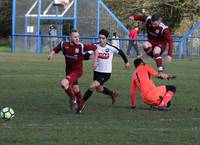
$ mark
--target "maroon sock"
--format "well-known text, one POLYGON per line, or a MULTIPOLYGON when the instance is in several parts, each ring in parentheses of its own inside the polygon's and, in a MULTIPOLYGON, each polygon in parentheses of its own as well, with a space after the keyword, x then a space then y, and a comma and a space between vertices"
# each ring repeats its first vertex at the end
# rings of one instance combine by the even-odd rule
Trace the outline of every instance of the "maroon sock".
POLYGON ((67 94, 68 95, 70 99, 75 99, 74 94, 71 87, 69 86, 67 90, 64 89, 67 94))
POLYGON ((75 95, 77 99, 78 107, 79 109, 82 108, 83 104, 84 103, 82 99, 82 95, 80 91, 76 93, 75 94, 75 95))
POLYGON ((163 72, 162 56, 161 58, 160 54, 156 54, 155 57, 156 65, 157 63, 158 72, 163 72))

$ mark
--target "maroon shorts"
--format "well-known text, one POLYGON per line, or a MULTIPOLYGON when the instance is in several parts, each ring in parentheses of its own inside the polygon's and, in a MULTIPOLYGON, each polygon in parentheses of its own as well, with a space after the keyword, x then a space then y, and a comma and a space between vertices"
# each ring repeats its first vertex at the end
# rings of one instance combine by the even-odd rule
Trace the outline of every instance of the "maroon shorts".
POLYGON ((78 80, 82 75, 82 71, 73 71, 69 72, 66 72, 66 76, 65 79, 67 79, 69 81, 70 85, 77 85, 78 84, 78 80))
POLYGON ((157 42, 157 43, 149 41, 151 43, 152 47, 151 51, 146 54, 150 56, 150 57, 154 58, 153 51, 156 46, 157 46, 161 48, 161 53, 160 54, 161 56, 164 51, 165 51, 166 47, 166 43, 161 43, 157 42))

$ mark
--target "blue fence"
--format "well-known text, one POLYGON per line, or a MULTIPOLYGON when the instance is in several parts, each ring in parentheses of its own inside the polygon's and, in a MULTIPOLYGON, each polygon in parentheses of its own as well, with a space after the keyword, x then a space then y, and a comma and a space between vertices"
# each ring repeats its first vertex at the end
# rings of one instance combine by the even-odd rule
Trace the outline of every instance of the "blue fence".
MULTIPOLYGON (((57 36, 50 36, 42 32, 41 27, 41 21, 48 20, 52 21, 56 21, 56 25, 58 20, 60 21, 59 25, 63 25, 63 21, 68 20, 73 22, 73 26, 76 30, 77 26, 78 17, 77 10, 78 1, 74 0, 73 12, 72 16, 55 17, 47 16, 40 16, 41 12, 41 0, 37 0, 37 13, 35 18, 36 28, 37 29, 35 34, 30 34, 26 32, 27 30, 28 22, 27 15, 24 15, 24 24, 23 33, 18 33, 18 27, 15 26, 19 24, 16 20, 22 17, 17 14, 17 19, 16 18, 16 2, 19 2, 19 0, 13 0, 12 22, 12 52, 17 52, 19 48, 27 52, 31 51, 32 52, 39 53, 44 52, 46 48, 48 52, 47 44, 51 38, 57 38, 59 41, 64 40, 68 40, 69 36, 66 36, 62 33, 63 27, 61 27, 60 32, 57 36), (15 41, 20 40, 21 41, 15 41)), ((97 8, 96 15, 96 23, 91 26, 95 27, 95 36, 92 35, 80 37, 83 42, 88 42, 93 43, 98 41, 98 31, 104 26, 104 22, 107 18, 104 17, 109 17, 109 24, 106 24, 108 28, 120 27, 120 31, 123 31, 123 35, 119 35, 120 38, 112 38, 108 39, 112 42, 114 40, 118 40, 122 49, 126 49, 128 41, 133 40, 128 38, 129 31, 101 0, 90 0, 97 3, 96 10, 97 8), (113 20, 117 25, 118 26, 113 26, 113 20), (112 18, 112 22, 110 22, 111 20, 112 18)), ((179 59, 183 59, 182 58, 185 53, 187 56, 195 55, 200 58, 200 38, 199 34, 194 34, 195 31, 199 31, 200 25, 199 21, 186 35, 182 36, 173 36, 174 46, 174 53, 179 59)), ((141 44, 142 42, 147 40, 145 35, 139 33, 137 41, 141 44)), ((111 32, 114 30, 107 29, 111 32)), ((90 26, 86 29, 90 29, 90 26)))

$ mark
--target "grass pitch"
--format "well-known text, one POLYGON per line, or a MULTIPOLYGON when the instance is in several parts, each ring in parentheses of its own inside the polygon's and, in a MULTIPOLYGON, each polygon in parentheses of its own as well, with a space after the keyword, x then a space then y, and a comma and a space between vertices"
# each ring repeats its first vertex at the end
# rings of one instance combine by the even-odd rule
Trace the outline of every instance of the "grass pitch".
MULTIPOLYGON (((0 105, 12 107, 15 111, 15 116, 12 121, 6 121, 0 120, 0 145, 164 145, 195 145, 200 144, 200 106, 200 87, 200 61, 185 61, 187 60, 180 61, 176 60, 171 63, 165 63, 165 72, 177 75, 177 79, 172 81, 160 80, 155 80, 157 85, 166 84, 177 85, 177 92, 174 97, 172 111, 168 112, 164 111, 150 111, 148 106, 142 104, 141 98, 137 95, 137 109, 133 110, 129 108, 130 104, 129 92, 132 72, 133 68, 130 70, 125 70, 123 66, 123 62, 121 58, 115 57, 113 64, 113 73, 111 78, 105 86, 112 89, 115 89, 121 93, 115 105, 111 105, 111 99, 104 95, 95 92, 86 105, 86 108, 82 114, 78 115, 74 112, 69 110, 68 104, 65 105, 66 95, 59 85, 59 81, 64 77, 64 69, 65 65, 63 55, 56 55, 53 60, 47 62, 47 56, 43 54, 42 55, 28 54, 18 54, 0 53, 0 105)), ((88 88, 92 80, 91 61, 85 61, 85 72, 80 81, 82 93, 88 88)), ((155 63, 150 59, 146 61, 155 68, 155 63)))

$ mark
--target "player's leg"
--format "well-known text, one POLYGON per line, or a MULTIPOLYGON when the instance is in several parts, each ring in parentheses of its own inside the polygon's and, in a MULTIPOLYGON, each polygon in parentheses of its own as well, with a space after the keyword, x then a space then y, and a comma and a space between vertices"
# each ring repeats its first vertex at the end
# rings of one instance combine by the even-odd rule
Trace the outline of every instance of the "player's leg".
POLYGON ((77 82, 78 78, 80 78, 82 74, 82 72, 78 72, 74 71, 72 72, 71 72, 61 81, 61 85, 62 87, 65 91, 69 97, 70 98, 69 102, 70 104, 70 108, 72 109, 76 109, 77 105, 77 101, 76 101, 77 99, 75 94, 73 88, 72 89, 73 84, 77 82))
POLYGON ((69 97, 70 98, 69 102, 70 106, 70 109, 73 110, 77 108, 77 104, 76 97, 73 90, 71 85, 70 84, 70 80, 68 75, 67 77, 62 80, 61 82, 61 86, 69 97))
POLYGON ((83 99, 84 102, 86 102, 90 97, 95 90, 96 92, 96 88, 101 85, 100 84, 97 80, 94 80, 91 84, 89 88, 85 93, 83 99))
POLYGON ((111 90, 102 85, 101 85, 95 90, 98 92, 102 93, 106 95, 111 96, 112 100, 112 104, 115 104, 116 100, 116 99, 119 94, 117 91, 113 90, 111 90))
POLYGON ((143 43, 143 48, 147 55, 151 57, 153 57, 152 44, 148 41, 147 41, 143 43))
POLYGON ((129 57, 131 55, 132 43, 132 41, 129 41, 127 51, 126 53, 129 57))
POLYGON ((71 87, 70 82, 69 76, 67 76, 62 80, 61 81, 61 86, 67 94, 68 95, 70 99, 75 99, 74 93, 71 87))
POLYGON ((162 101, 161 102, 159 105, 159 106, 163 107, 161 106, 165 107, 169 107, 170 105, 171 100, 173 96, 176 91, 176 87, 171 85, 167 85, 166 88, 166 93, 163 97, 162 101))
POLYGON ((82 99, 82 96, 79 85, 78 86, 78 82, 77 82, 73 84, 73 90, 75 95, 77 99, 77 105, 78 103, 77 109, 77 113, 81 113, 84 107, 84 103, 82 99))
POLYGON ((153 49, 153 53, 155 61, 156 61, 158 72, 161 73, 163 72, 163 65, 162 61, 161 52, 162 51, 160 47, 159 46, 155 46, 153 49))
POLYGON ((139 50, 138 45, 136 42, 134 45, 133 43, 133 46, 136 52, 137 56, 138 57, 142 57, 142 55, 139 50))

